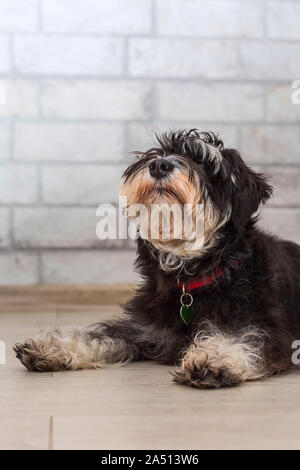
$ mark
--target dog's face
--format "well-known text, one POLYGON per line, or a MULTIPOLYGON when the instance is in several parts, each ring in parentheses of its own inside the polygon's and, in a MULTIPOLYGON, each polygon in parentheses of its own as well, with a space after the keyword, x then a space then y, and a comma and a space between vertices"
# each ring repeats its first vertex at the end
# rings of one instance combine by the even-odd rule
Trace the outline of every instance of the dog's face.
MULTIPOLYGON (((223 144, 214 134, 192 130, 188 131, 184 130, 176 132, 168 132, 157 138, 159 145, 145 152, 137 152, 138 160, 128 167, 124 173, 121 189, 121 195, 126 197, 128 212, 133 205, 139 204, 150 208, 157 204, 171 206, 176 205, 182 208, 187 204, 195 224, 197 217, 195 207, 200 204, 204 209, 202 213, 204 225, 204 238, 201 248, 197 252, 197 256, 215 246, 224 232, 224 227, 230 224, 239 234, 243 230, 253 213, 257 211, 259 204, 264 202, 271 196, 272 190, 263 176, 253 171, 245 164, 236 150, 224 149, 223 144)), ((188 257, 195 256, 195 246, 197 246, 197 232, 194 240, 187 240, 184 236, 178 237, 178 228, 174 221, 170 239, 164 240, 159 229, 159 236, 150 240, 154 246, 160 250, 170 251, 179 255, 188 257)))

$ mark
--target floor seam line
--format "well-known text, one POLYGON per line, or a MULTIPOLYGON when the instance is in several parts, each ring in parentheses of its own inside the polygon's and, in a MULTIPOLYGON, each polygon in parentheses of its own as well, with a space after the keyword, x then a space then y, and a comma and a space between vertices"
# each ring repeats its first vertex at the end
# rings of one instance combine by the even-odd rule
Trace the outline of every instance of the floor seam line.
POLYGON ((48 450, 53 450, 53 415, 50 416, 49 424, 49 428, 48 445, 48 450))

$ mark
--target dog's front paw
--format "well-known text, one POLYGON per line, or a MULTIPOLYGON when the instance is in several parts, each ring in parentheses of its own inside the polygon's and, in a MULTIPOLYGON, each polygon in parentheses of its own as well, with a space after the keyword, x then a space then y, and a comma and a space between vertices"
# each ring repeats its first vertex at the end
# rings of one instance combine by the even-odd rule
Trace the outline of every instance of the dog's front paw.
POLYGON ((265 375, 264 363, 262 353, 262 345, 261 334, 255 330, 247 330, 238 336, 232 336, 228 334, 223 334, 215 328, 211 331, 203 332, 199 332, 196 336, 193 342, 186 351, 183 357, 179 368, 175 371, 174 378, 175 382, 203 388, 219 388, 225 386, 232 386, 245 381, 259 379, 265 375))
POLYGON ((240 376, 228 363, 227 365, 210 358, 208 354, 204 351, 199 350, 195 352, 187 352, 183 359, 179 368, 173 373, 173 381, 177 383, 184 384, 201 388, 217 388, 236 385, 242 381, 240 376))
POLYGON ((17 343, 13 348, 16 354, 16 356, 25 367, 30 371, 35 371, 44 372, 55 371, 63 369, 68 369, 68 365, 67 361, 63 360, 61 350, 53 347, 49 349, 49 345, 46 341, 40 340, 36 340, 30 339, 23 343, 17 343))

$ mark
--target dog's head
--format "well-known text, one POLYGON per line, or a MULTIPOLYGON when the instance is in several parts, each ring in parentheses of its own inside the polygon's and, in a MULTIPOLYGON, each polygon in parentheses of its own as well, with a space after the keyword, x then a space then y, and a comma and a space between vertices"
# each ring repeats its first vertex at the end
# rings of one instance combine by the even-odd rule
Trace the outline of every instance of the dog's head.
MULTIPOLYGON (((121 190, 121 195, 126 197, 128 211, 134 205, 143 205, 149 209, 155 205, 178 206, 182 208, 187 204, 195 221, 197 217, 195 207, 200 204, 203 209, 202 215, 204 220, 204 237, 201 249, 197 249, 197 256, 215 246, 222 237, 226 226, 230 225, 232 229, 241 234, 252 216, 257 210, 260 204, 265 202, 272 194, 272 188, 267 182, 265 177, 255 172, 246 165, 236 150, 224 148, 223 143, 214 133, 201 132, 194 129, 190 130, 171 131, 157 137, 158 145, 145 152, 136 152, 138 159, 124 172, 121 190)), ((151 243, 160 250, 169 251, 185 257, 195 256, 196 240, 188 240, 183 236, 178 238, 178 228, 173 218, 173 226, 170 239, 163 240, 160 232, 158 237, 150 239, 151 243)))

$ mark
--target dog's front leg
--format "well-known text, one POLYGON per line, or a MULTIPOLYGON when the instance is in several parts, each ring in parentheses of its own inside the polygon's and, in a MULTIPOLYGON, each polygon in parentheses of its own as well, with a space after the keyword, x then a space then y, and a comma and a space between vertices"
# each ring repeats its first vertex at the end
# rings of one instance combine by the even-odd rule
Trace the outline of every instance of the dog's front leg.
POLYGON ((224 386, 231 386, 249 380, 254 380, 262 377, 268 375, 265 368, 264 353, 264 334, 255 328, 252 328, 234 335, 223 333, 215 328, 209 328, 208 330, 199 332, 196 336, 193 342, 184 353, 180 365, 174 374, 174 381, 178 383, 185 384, 201 388, 218 388, 224 386))
POLYGON ((48 371, 72 370, 103 367, 104 364, 111 363, 123 363, 132 361, 138 359, 140 355, 136 340, 139 333, 138 329, 134 328, 129 321, 125 320, 123 321, 117 321, 108 325, 100 324, 92 329, 81 331, 75 331, 67 335, 63 335, 60 331, 56 330, 45 335, 27 340, 23 343, 16 344, 14 348, 17 357, 28 370, 45 372, 48 371))

